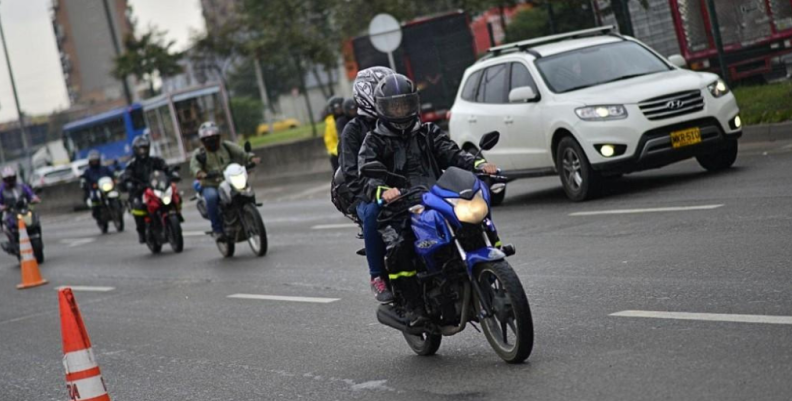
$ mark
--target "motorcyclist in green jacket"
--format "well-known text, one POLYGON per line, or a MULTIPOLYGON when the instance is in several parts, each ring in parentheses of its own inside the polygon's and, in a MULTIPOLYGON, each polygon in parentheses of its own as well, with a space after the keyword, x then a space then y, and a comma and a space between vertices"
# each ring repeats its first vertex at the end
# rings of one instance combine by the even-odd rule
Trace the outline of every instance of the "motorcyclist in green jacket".
POLYGON ((223 172, 228 165, 235 163, 245 166, 250 162, 256 164, 260 162, 260 158, 248 153, 240 146, 230 141, 222 141, 219 128, 214 122, 204 122, 199 129, 199 137, 203 146, 193 153, 190 164, 190 170, 194 177, 200 181, 201 193, 206 203, 207 209, 215 239, 222 239, 223 233, 222 220, 219 214, 219 196, 217 188, 223 180, 223 172))

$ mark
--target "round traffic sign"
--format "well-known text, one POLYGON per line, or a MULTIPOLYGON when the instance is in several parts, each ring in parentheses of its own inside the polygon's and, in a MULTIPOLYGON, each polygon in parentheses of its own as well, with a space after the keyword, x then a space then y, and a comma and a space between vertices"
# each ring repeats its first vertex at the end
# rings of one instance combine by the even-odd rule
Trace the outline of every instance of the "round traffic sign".
POLYGON ((392 15, 386 14, 378 14, 371 20, 369 27, 369 35, 373 46, 378 50, 385 53, 390 53, 396 50, 400 45, 402 38, 401 26, 397 20, 392 15))

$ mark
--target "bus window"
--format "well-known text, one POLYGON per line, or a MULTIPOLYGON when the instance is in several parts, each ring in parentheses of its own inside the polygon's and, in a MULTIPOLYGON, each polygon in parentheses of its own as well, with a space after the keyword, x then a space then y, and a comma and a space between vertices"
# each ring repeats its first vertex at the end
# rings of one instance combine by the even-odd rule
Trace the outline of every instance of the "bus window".
POLYGON ((142 130, 146 128, 146 124, 143 113, 142 109, 134 109, 130 114, 133 130, 137 131, 138 130, 142 130))

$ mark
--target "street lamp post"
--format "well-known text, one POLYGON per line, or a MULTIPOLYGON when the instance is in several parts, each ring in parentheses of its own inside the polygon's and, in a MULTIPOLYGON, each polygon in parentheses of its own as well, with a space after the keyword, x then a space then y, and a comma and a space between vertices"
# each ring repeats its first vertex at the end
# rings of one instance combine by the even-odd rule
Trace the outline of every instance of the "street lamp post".
POLYGON ((30 156, 29 145, 27 135, 27 130, 25 125, 24 116, 20 106, 17 90, 11 64, 3 30, 2 28, 2 24, 0 21, 0 40, 2 44, 9 74, 15 104, 18 115, 23 147, 23 151, 25 156, 26 168, 30 166, 30 156))
POLYGON ((714 1, 712 0, 707 0, 706 2, 712 28, 712 34, 715 42, 722 79, 728 84, 730 84, 730 77, 728 67, 725 61, 722 37, 720 31, 720 27, 714 1))

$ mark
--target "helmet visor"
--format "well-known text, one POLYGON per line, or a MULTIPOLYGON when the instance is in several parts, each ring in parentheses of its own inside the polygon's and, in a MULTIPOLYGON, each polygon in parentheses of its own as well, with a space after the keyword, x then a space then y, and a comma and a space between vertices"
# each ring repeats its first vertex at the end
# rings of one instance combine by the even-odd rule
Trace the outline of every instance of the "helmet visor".
POLYGON ((148 147, 150 146, 140 146, 136 148, 136 152, 137 156, 141 157, 145 157, 149 155, 150 148, 148 147))
POLYGON ((411 119, 417 116, 420 108, 419 94, 415 93, 410 94, 399 95, 387 97, 381 97, 376 99, 378 113, 384 118, 391 121, 402 121, 411 119))

